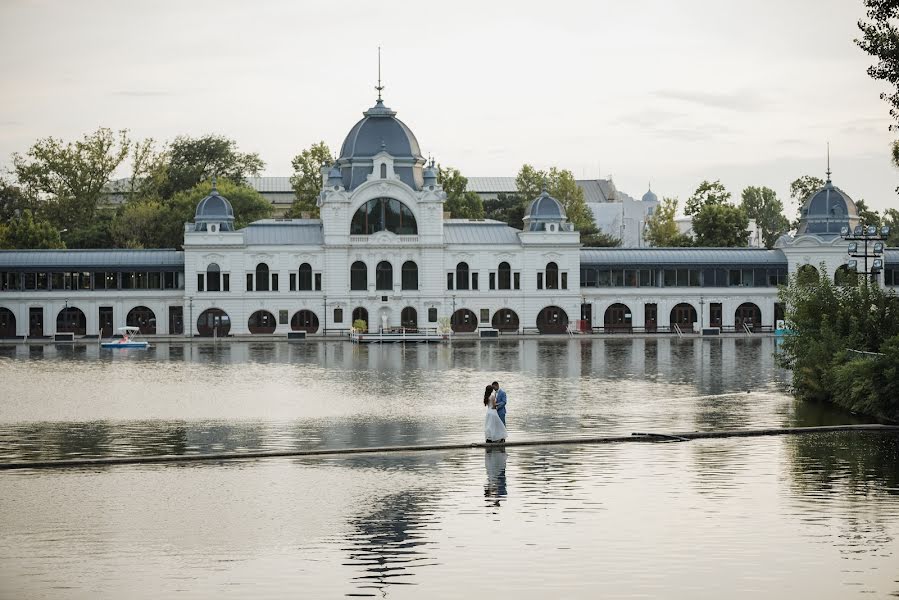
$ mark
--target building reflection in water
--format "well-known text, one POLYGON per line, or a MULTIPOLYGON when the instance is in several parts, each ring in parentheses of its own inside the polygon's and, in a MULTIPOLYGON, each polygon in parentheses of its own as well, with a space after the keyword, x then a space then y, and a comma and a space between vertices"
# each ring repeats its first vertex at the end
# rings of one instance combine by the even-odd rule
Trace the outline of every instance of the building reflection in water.
POLYGON ((507 454, 504 448, 487 448, 485 451, 485 466, 487 479, 485 485, 484 495, 489 505, 498 507, 507 495, 507 483, 506 472, 507 454))

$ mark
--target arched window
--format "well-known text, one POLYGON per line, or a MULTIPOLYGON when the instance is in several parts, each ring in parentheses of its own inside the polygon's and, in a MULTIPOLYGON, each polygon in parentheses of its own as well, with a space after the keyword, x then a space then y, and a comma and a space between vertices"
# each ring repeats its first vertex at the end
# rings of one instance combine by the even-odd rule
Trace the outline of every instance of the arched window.
POLYGON ((269 291, 269 268, 266 263, 259 263, 256 268, 256 291, 269 291))
POLYGON ((351 290, 356 291, 364 291, 368 289, 367 272, 367 267, 365 263, 361 261, 356 261, 351 266, 351 290))
POLYGON ((219 265, 215 263, 212 263, 207 266, 206 279, 206 291, 215 292, 221 291, 221 274, 219 265))
POLYGON ((154 312, 150 309, 144 306, 137 306, 130 310, 126 317, 126 325, 139 328, 141 334, 156 334, 156 320, 154 312))
POLYGON ((462 308, 464 309, 458 309, 451 317, 451 327, 454 332, 458 333, 473 332, 477 329, 478 321, 477 316, 471 310, 462 308))
POLYGON ((369 201, 362 205, 356 212, 352 220, 350 234, 355 235, 369 235, 386 230, 398 235, 417 235, 417 226, 416 221, 410 209, 396 199, 378 198, 369 201))
POLYGON ((456 290, 469 290, 469 265, 465 262, 461 262, 457 264, 456 271, 456 290))
POLYGON ((555 306, 549 306, 542 309, 538 314, 536 321, 537 329, 542 333, 564 333, 567 331, 568 321, 567 313, 559 307, 555 306))
POLYGON ((79 308, 73 307, 68 307, 59 312, 57 318, 57 332, 69 332, 78 335, 86 335, 86 318, 84 314, 79 308))
POLYGON ((546 289, 559 289, 559 275, 558 266, 554 261, 547 264, 545 271, 546 289))
POLYGON ((695 307, 688 303, 679 303, 670 311, 670 327, 671 331, 675 331, 674 325, 677 324, 681 331, 693 331, 693 323, 697 322, 697 313, 695 307))
POLYGON ((380 261, 376 267, 376 289, 382 291, 393 290, 393 272, 391 263, 387 261, 380 261))
POLYGON ((360 325, 360 329, 364 332, 368 332, 368 311, 363 307, 358 307, 353 310, 352 315, 352 326, 355 328, 358 322, 360 325))
POLYGON ((386 179, 387 177, 387 165, 383 163, 380 166, 380 178, 382 179, 386 179))
POLYGON ((632 313, 628 306, 621 303, 615 303, 607 308, 604 315, 604 328, 607 332, 622 331, 630 332, 632 329, 632 313))
POLYGON ((301 291, 311 291, 313 288, 313 275, 311 266, 307 263, 303 263, 299 268, 299 284, 298 289, 301 291))
POLYGON ((229 315, 222 310, 217 308, 211 308, 202 312, 198 318, 197 323, 197 331, 199 336, 208 337, 216 336, 221 337, 227 336, 230 330, 231 324, 229 315))
POLYGON ((501 331, 517 331, 519 327, 519 317, 513 310, 506 308, 494 312, 491 323, 494 329, 501 331))
POLYGON ((309 310, 303 310, 296 312, 292 317, 290 322, 291 330, 296 331, 304 331, 311 334, 317 332, 319 327, 319 320, 316 314, 309 310))
POLYGON ((508 262, 500 262, 498 269, 498 278, 499 282, 498 288, 507 290, 511 288, 511 268, 508 262))
POLYGON ((0 338, 6 337, 10 338, 16 336, 16 319, 14 314, 8 308, 0 308, 0 338))
POLYGON ((253 313, 248 320, 248 328, 251 334, 270 334, 274 332, 276 328, 276 322, 274 316, 269 312, 265 310, 260 310, 253 313))
POLYGON ((402 266, 401 276, 402 280, 402 290, 418 290, 418 271, 417 264, 413 261, 405 261, 402 266))
POLYGON ((401 324, 403 328, 408 329, 417 329, 417 312, 415 308, 411 307, 405 307, 401 312, 401 324))
POLYGON ((796 278, 797 283, 800 285, 812 285, 818 282, 819 276, 818 270, 813 265, 805 264, 798 268, 796 278))
POLYGON ((743 303, 735 310, 735 326, 738 331, 742 331, 744 324, 750 331, 754 331, 756 327, 760 327, 762 324, 761 310, 755 303, 743 303))

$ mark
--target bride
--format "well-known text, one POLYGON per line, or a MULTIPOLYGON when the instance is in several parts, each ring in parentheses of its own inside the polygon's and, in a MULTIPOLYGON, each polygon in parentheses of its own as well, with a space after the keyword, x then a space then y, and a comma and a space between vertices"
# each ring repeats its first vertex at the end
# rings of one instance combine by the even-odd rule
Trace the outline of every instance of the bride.
POLYGON ((485 427, 485 435, 487 443, 496 442, 504 442, 507 434, 505 426, 499 416, 496 409, 496 392, 492 386, 488 385, 485 390, 484 399, 484 404, 487 408, 486 412, 485 427))

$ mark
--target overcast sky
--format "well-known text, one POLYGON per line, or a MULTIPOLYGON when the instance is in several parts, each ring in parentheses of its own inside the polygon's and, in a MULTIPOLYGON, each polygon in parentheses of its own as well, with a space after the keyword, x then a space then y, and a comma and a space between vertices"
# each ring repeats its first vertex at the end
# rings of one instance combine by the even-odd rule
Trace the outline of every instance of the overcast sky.
POLYGON ((557 2, 410 2, 190 1, 0 0, 0 166, 9 167, 11 152, 26 150, 38 137, 53 136, 70 141, 101 126, 129 129, 133 136, 168 140, 179 134, 220 133, 237 140, 242 150, 258 152, 267 164, 266 175, 291 175, 290 160, 299 150, 322 139, 336 152, 347 132, 376 97, 377 46, 381 44, 386 103, 414 130, 424 153, 471 176, 514 176, 522 163, 569 168, 579 178, 612 175, 618 188, 639 198, 651 180, 654 192, 686 199, 701 180, 720 178, 736 198, 745 185, 768 185, 787 201, 789 182, 802 174, 824 175, 826 141, 830 141, 834 184, 878 209, 896 205, 897 170, 889 164, 889 106, 877 96, 888 88, 866 76, 870 58, 854 45, 862 0, 677 0, 557 2))

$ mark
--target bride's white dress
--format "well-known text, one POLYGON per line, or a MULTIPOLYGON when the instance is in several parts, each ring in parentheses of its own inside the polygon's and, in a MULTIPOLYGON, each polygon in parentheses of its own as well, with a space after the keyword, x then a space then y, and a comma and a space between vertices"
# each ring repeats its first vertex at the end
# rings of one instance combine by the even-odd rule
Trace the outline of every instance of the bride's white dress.
POLYGON ((495 392, 491 395, 486 412, 485 423, 485 439, 488 441, 497 441, 504 440, 507 436, 507 431, 495 408, 490 408, 495 405, 495 392))

